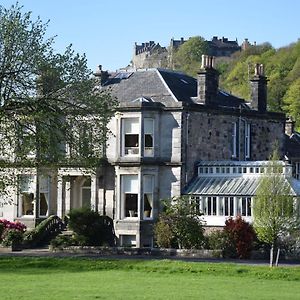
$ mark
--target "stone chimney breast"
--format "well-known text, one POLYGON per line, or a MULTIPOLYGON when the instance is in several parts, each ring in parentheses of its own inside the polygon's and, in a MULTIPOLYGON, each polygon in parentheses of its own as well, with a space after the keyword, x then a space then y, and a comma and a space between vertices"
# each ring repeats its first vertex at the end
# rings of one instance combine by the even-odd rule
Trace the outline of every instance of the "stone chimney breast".
POLYGON ((251 105, 252 109, 258 110, 258 111, 263 113, 267 111, 267 83, 268 81, 265 75, 264 70, 264 65, 262 64, 255 64, 254 72, 254 76, 253 77, 250 81, 251 87, 251 105))
POLYGON ((210 56, 206 55, 202 55, 201 68, 199 72, 197 77, 198 85, 197 99, 197 103, 201 104, 208 105, 212 104, 215 100, 217 96, 218 92, 219 74, 217 70, 215 68, 215 57, 210 56))

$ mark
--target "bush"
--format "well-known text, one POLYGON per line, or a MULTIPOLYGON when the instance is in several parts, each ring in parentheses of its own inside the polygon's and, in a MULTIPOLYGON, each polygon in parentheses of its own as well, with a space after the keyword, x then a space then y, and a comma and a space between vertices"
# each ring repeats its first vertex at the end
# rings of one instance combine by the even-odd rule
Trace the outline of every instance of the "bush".
POLYGON ((156 224, 154 228, 154 234, 156 238, 156 242, 159 247, 164 248, 169 248, 174 247, 175 243, 175 237, 173 233, 172 229, 169 223, 166 218, 162 215, 156 224))
POLYGON ((60 235, 55 238, 51 240, 50 245, 54 248, 62 248, 71 246, 75 246, 79 243, 73 238, 75 237, 63 235, 60 235))
POLYGON ((204 242, 205 240, 203 227, 200 217, 199 219, 200 213, 195 208, 195 206, 188 197, 179 197, 171 200, 174 203, 166 202, 165 205, 165 211, 160 216, 158 221, 154 227, 154 231, 157 245, 160 247, 169 247, 191 249, 198 249, 203 248, 204 242))
POLYGON ((248 258, 250 255, 252 249, 253 243, 256 237, 255 232, 251 224, 243 220, 241 216, 239 216, 234 219, 230 218, 226 220, 224 229, 224 233, 228 235, 227 244, 225 244, 225 250, 229 257, 248 258))
POLYGON ((107 245, 111 246, 115 245, 115 238, 112 219, 107 216, 101 216, 96 212, 92 211, 87 208, 81 208, 77 209, 73 209, 69 214, 69 221, 68 225, 70 229, 74 231, 76 239, 80 245, 87 245, 92 246, 103 245, 107 245))
POLYGON ((23 223, 16 221, 18 222, 12 222, 5 219, 1 219, 3 220, 0 220, 0 242, 5 246, 12 246, 12 244, 21 244, 23 240, 24 233, 26 229, 26 227, 23 223))
POLYGON ((211 233, 208 237, 208 245, 210 249, 217 250, 222 250, 224 257, 235 258, 249 258, 250 254, 256 240, 256 236, 253 227, 239 216, 236 219, 230 218, 226 220, 225 225, 222 231, 215 231, 211 233))
POLYGON ((13 244, 17 244, 21 245, 23 240, 23 232, 17 229, 5 229, 2 235, 2 245, 6 247, 12 246, 13 244))

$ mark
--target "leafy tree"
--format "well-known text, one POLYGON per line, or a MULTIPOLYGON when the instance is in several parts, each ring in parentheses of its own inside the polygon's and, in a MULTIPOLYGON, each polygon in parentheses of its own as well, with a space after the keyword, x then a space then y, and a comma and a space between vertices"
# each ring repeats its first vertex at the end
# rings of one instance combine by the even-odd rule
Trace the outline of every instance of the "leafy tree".
POLYGON ((225 223, 224 232, 227 237, 228 244, 226 248, 225 246, 225 251, 229 256, 241 258, 248 258, 252 249, 253 242, 255 238, 255 233, 252 225, 247 222, 240 216, 239 216, 234 219, 232 218, 227 219, 225 223))
POLYGON ((290 185, 289 184, 282 173, 283 167, 278 161, 279 156, 277 150, 274 150, 270 161, 267 167, 266 172, 262 177, 254 199, 254 228, 260 241, 267 243, 270 247, 270 266, 274 266, 274 249, 278 248, 276 263, 278 263, 280 242, 281 238, 289 234, 299 226, 297 219, 298 215, 297 209, 295 209, 295 202, 292 194, 290 185))
POLYGON ((174 68, 180 70, 192 76, 196 76, 196 75, 200 68, 201 64, 201 58, 202 54, 207 54, 208 50, 208 45, 204 38, 199 36, 191 38, 179 47, 177 51, 174 56, 174 68))
MULTIPOLYGON (((7 9, 0 5, 0 108, 1 156, 7 158, 1 161, 3 168, 19 166, 37 167, 37 192, 38 190, 38 180, 41 167, 53 167, 65 160, 67 145, 70 153, 67 163, 78 162, 88 165, 94 164, 105 155, 103 146, 107 138, 107 124, 113 114, 116 101, 107 93, 95 88, 96 81, 91 78, 91 72, 87 67, 87 61, 85 55, 80 55, 74 52, 70 44, 63 54, 56 53, 52 46, 54 41, 53 37, 46 40, 45 36, 48 23, 43 23, 39 17, 36 21, 32 21, 30 12, 22 13, 22 8, 17 4, 7 9), (93 128, 91 135, 90 147, 93 151, 81 151, 86 145, 79 144, 81 132, 86 133, 82 128, 93 128), (29 152, 35 155, 28 156, 29 152)), ((39 193, 36 193, 36 202, 38 203, 39 193)), ((3 176, 1 186, 5 186, 3 176)), ((6 178, 11 183, 11 178, 6 178)), ((8 174, 7 168, 4 174, 8 174)))
POLYGON ((240 216, 234 218, 228 218, 225 223, 223 230, 214 231, 208 235, 208 244, 211 249, 222 249, 224 257, 237 258, 248 258, 253 247, 256 236, 252 225, 247 222, 240 216))
POLYGON ((290 85, 283 99, 284 104, 285 104, 284 108, 287 113, 295 120, 296 120, 296 126, 298 130, 300 127, 300 77, 290 85))
POLYGON ((159 219, 154 228, 155 235, 158 246, 163 247, 172 247, 189 249, 194 248, 198 249, 203 247, 204 239, 204 231, 200 217, 200 212, 196 209, 196 205, 187 197, 181 197, 173 198, 172 201, 166 201, 164 212, 159 217, 159 219))

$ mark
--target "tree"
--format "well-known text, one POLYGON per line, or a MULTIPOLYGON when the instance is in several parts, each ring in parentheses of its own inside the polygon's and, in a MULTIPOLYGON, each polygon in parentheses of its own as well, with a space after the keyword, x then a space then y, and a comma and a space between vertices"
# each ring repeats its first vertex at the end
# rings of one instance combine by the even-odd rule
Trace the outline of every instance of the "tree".
MULTIPOLYGON (((63 54, 56 53, 52 47, 54 38, 45 39, 45 35, 48 23, 43 23, 39 17, 35 22, 31 18, 31 12, 22 13, 22 8, 17 4, 7 9, 0 6, 0 120, 2 157, 9 158, 2 161, 2 166, 6 168, 19 166, 36 167, 37 189, 38 192, 38 180, 41 167, 52 167, 62 163, 71 163, 75 161, 88 166, 96 164, 105 154, 105 144, 108 132, 107 124, 114 112, 116 101, 107 93, 95 88, 97 84, 91 77, 91 72, 87 67, 87 61, 85 55, 80 55, 74 52, 70 44, 63 54), (89 144, 83 143, 80 138, 81 134, 90 136, 89 144), (69 153, 69 157, 65 156, 67 148, 69 153), (35 155, 28 156, 29 152, 35 155)), ((40 193, 36 193, 36 204, 40 193)), ((1 187, 5 186, 2 176, 1 187)), ((8 174, 7 168, 4 174, 8 174)))
POLYGON ((296 126, 298 130, 300 127, 300 78, 299 78, 293 82, 288 89, 283 99, 284 104, 285 104, 284 108, 287 113, 295 120, 296 120, 296 126))
POLYGON ((179 47, 177 51, 174 56, 174 68, 182 71, 192 76, 196 76, 196 75, 199 70, 201 66, 201 58, 202 54, 207 54, 208 50, 208 45, 204 38, 200 37, 201 36, 197 36, 191 38, 179 47))
POLYGON ((253 208, 254 212, 254 227, 258 237, 258 239, 264 242, 270 246, 270 266, 274 266, 274 251, 277 247, 277 253, 276 264, 277 266, 280 250, 280 242, 281 238, 289 234, 298 227, 298 220, 297 222, 298 213, 295 204, 295 200, 290 185, 283 175, 283 165, 278 160, 278 154, 277 150, 274 150, 269 163, 266 169, 266 173, 261 178, 254 200, 254 204, 253 208))
POLYGON ((161 213, 154 229, 156 239, 158 246, 167 248, 172 247, 189 249, 194 248, 198 249, 203 247, 204 239, 204 231, 200 217, 200 212, 196 208, 196 204, 187 197, 182 196, 182 197, 173 198, 172 201, 165 201, 165 205, 164 212, 161 213))

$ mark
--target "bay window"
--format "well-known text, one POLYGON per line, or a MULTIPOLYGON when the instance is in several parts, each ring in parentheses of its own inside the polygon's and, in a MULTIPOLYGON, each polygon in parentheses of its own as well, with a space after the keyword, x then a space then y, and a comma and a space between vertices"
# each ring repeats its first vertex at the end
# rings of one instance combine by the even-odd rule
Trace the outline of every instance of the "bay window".
POLYGON ((140 122, 140 118, 136 117, 137 118, 125 118, 121 119, 121 156, 139 156, 143 155, 145 157, 154 157, 154 119, 150 118, 144 118, 141 124, 140 122))

